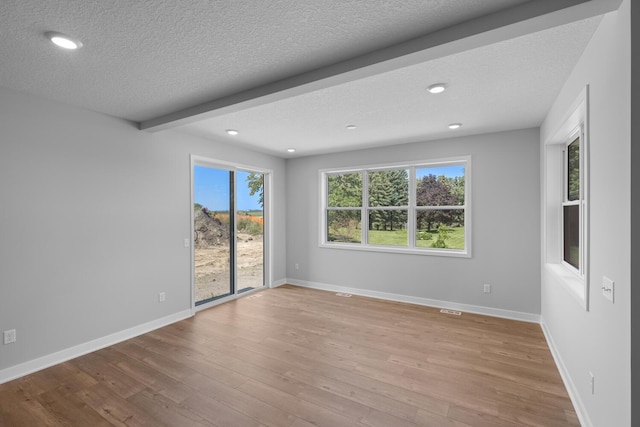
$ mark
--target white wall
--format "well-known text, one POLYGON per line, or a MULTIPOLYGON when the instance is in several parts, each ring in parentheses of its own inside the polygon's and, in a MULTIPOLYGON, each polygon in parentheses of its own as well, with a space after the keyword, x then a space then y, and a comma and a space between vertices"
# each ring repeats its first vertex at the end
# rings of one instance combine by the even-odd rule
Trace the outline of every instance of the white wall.
POLYGON ((138 130, 129 122, 0 88, 0 331, 16 328, 18 340, 14 345, 0 345, 0 370, 148 322, 190 309, 190 249, 184 248, 182 241, 190 235, 190 153, 274 170, 274 280, 285 278, 285 160, 227 145, 170 132, 152 134, 138 130), (166 291, 167 302, 159 304, 158 291, 166 291))
POLYGON ((558 97, 541 128, 541 145, 545 142, 558 127, 582 89, 588 84, 590 89, 590 240, 590 311, 585 311, 552 274, 542 272, 542 317, 547 332, 550 336, 570 383, 570 388, 584 416, 583 420, 586 425, 603 426, 630 426, 630 402, 630 193, 630 0, 625 0, 619 11, 606 15, 558 97), (603 275, 615 280, 615 305, 603 297, 600 289, 603 275), (595 375, 595 395, 590 392, 589 371, 595 375))
POLYGON ((540 313, 539 162, 539 134, 537 129, 524 130, 442 140, 287 160, 287 277, 296 281, 353 288, 367 291, 382 292, 427 299, 535 314, 540 313), (461 258, 353 251, 319 247, 319 169, 450 157, 472 155, 473 258, 461 258), (485 282, 494 285, 492 294, 484 294, 482 286, 485 282))

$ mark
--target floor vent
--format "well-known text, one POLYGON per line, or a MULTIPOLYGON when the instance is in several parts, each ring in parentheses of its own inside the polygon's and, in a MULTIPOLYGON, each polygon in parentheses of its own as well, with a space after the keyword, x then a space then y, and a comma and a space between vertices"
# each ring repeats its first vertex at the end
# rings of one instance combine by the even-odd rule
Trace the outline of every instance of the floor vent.
POLYGON ((460 311, 445 309, 441 309, 440 312, 446 314, 454 315, 459 316, 462 314, 460 311))
POLYGON ((349 297, 353 296, 351 294, 339 292, 340 293, 336 293, 336 296, 349 298, 349 297))

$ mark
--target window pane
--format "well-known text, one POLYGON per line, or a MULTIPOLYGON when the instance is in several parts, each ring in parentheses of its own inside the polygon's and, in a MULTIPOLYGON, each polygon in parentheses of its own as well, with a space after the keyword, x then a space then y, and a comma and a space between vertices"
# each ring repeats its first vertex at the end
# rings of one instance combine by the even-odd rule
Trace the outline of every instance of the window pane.
POLYGON ((409 175, 407 170, 402 169, 400 170, 377 171, 368 173, 369 185, 368 189, 369 195, 369 207, 375 207, 395 206, 408 206, 408 197, 409 175))
POLYGON ((361 210, 329 210, 327 213, 327 241, 332 242, 361 243, 361 210))
POLYGON ((464 209, 447 209, 445 210, 418 210, 416 214, 416 247, 433 248, 465 249, 464 209))
POLYGON ((408 246, 407 231, 407 216, 408 214, 406 210, 370 210, 369 215, 368 244, 400 246, 408 246))
POLYGON ((465 170, 464 165, 449 165, 445 166, 439 166, 416 168, 416 200, 417 206, 461 206, 465 204, 465 170))
POLYGON ((328 207, 362 207, 362 173, 347 173, 349 174, 329 175, 327 176, 328 200, 328 207))
POLYGON ((579 200, 580 196, 580 139, 578 138, 568 146, 568 157, 567 155, 568 163, 567 167, 568 173, 568 200, 571 201, 579 200))
POLYGON ((579 232, 580 230, 580 210, 579 205, 570 205, 568 206, 563 206, 564 239, 564 260, 579 270, 580 250, 579 232))

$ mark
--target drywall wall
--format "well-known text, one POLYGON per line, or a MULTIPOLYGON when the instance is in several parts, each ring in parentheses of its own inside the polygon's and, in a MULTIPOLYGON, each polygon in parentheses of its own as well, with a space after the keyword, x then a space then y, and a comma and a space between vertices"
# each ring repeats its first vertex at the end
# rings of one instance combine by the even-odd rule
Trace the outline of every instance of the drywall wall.
MULTIPOLYGON (((631 392, 631 425, 640 425, 640 308, 640 250, 640 224, 631 223, 631 272, 630 283, 635 284, 631 286, 631 307, 637 307, 631 310, 631 392)), ((631 121, 631 150, 630 163, 636 165, 640 164, 640 120, 636 120, 640 117, 640 26, 631 26, 631 117, 637 119, 631 121)), ((640 218, 640 167, 631 168, 631 218, 640 218)), ((631 22, 640 22, 640 3, 636 2, 631 4, 631 22)))
POLYGON ((235 147, 173 132, 147 133, 125 121, 0 88, 0 330, 16 329, 18 341, 10 345, 0 345, 0 370, 177 313, 191 309, 190 272, 190 249, 184 247, 184 239, 190 237, 190 154, 274 170, 274 231, 273 278, 277 281, 285 278, 285 162, 281 159, 235 147), (158 303, 158 291, 166 292, 166 303, 158 303))
POLYGON ((418 298, 472 305, 539 315, 540 306, 539 231, 539 134, 537 129, 523 130, 450 139, 287 160, 287 277, 295 281, 359 289, 364 291, 381 292, 418 298), (471 155, 472 167, 472 258, 462 258, 358 251, 319 247, 320 183, 319 169, 445 158, 471 155), (493 293, 483 294, 483 283, 493 284, 493 293))
POLYGON ((555 275, 542 271, 542 318, 569 382, 569 387, 581 412, 584 426, 631 426, 630 417, 630 196, 630 1, 624 0, 619 11, 606 15, 558 97, 541 128, 541 145, 559 128, 579 92, 589 85, 590 161, 590 216, 589 311, 585 311, 558 281, 555 275), (603 297, 601 290, 603 275, 615 280, 615 300, 613 304, 603 297), (591 393, 589 371, 595 375, 595 394, 591 393))

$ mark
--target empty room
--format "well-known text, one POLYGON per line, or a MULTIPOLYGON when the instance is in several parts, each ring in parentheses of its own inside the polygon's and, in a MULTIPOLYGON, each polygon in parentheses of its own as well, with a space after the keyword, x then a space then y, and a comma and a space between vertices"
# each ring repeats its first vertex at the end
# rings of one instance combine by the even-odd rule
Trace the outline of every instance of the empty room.
POLYGON ((631 285, 639 275, 634 259, 640 240, 631 219, 640 217, 638 173, 631 166, 640 160, 638 107, 640 78, 635 28, 640 6, 635 0, 249 1, 6 0, 0 8, 0 426, 410 426, 571 426, 620 427, 640 425, 638 358, 638 294, 631 285))

